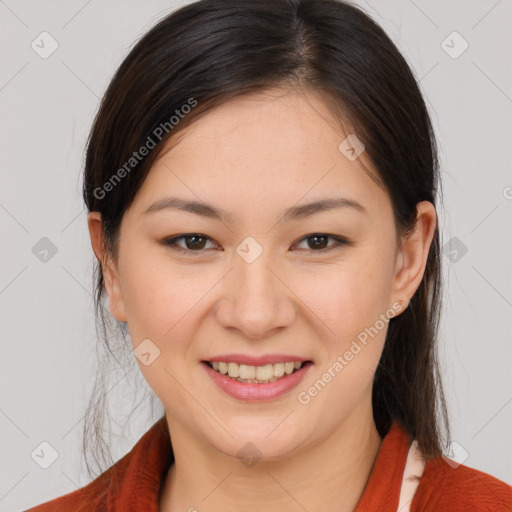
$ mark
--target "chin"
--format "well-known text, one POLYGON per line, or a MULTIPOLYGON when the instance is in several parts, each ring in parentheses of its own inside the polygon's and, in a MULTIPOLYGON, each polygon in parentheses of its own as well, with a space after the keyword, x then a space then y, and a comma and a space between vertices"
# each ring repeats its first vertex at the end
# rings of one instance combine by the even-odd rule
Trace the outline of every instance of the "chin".
POLYGON ((285 459, 303 450, 311 439, 311 435, 302 423, 300 430, 296 425, 283 420, 288 413, 278 417, 274 416, 266 418, 244 417, 235 419, 223 425, 230 434, 221 429, 215 437, 211 438, 211 432, 205 434, 211 444, 218 450, 231 457, 238 458, 242 463, 246 460, 253 461, 276 461, 285 459))

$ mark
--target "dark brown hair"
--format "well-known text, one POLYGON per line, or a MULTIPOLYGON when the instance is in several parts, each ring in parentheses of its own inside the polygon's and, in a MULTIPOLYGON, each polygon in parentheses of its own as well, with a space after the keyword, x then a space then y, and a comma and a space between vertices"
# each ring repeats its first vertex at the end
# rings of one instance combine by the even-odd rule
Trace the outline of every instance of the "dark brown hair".
MULTIPOLYGON (((163 147, 180 131, 212 109, 244 93, 261 91, 276 87, 300 88, 317 93, 331 106, 342 123, 364 143, 366 156, 378 172, 377 178, 391 197, 398 237, 407 235, 415 225, 417 203, 426 199, 436 206, 439 178, 436 142, 426 106, 417 82, 406 61, 385 32, 359 7, 338 0, 202 0, 185 6, 165 17, 139 40, 117 70, 103 98, 88 140, 84 173, 83 196, 88 210, 101 212, 107 253, 117 260, 118 237, 121 220, 163 147), (139 149, 152 146, 142 157, 139 149)), ((436 355, 441 299, 441 264, 439 232, 437 226, 422 281, 405 312, 390 320, 383 353, 374 378, 373 395, 374 418, 381 437, 385 435, 393 421, 398 422, 417 440, 426 457, 438 456, 442 450, 443 434, 448 440, 448 421, 436 355)), ((102 361, 84 424, 84 448, 89 473, 88 452, 92 446, 93 456, 102 473, 107 463, 108 444, 103 437, 106 365, 102 361)), ((106 356, 115 358, 115 331, 108 332, 113 318, 104 307, 105 290, 101 266, 96 262, 94 281, 98 333, 107 351, 106 356)), ((126 327, 119 324, 122 343, 117 347, 126 358, 132 355, 126 340, 126 327)))

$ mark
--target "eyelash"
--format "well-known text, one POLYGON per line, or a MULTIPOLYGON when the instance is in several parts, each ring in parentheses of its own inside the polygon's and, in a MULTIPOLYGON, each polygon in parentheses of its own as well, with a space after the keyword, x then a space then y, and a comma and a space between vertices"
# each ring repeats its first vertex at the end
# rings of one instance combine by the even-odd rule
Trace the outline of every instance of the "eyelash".
MULTIPOLYGON (((197 250, 185 249, 177 245, 177 241, 194 236, 206 239, 211 242, 211 239, 205 235, 198 233, 188 233, 176 237, 163 239, 160 243, 164 246, 181 253, 189 255, 195 253, 199 254, 203 253, 206 249, 197 250)), ((325 233, 313 233, 303 237, 299 241, 299 243, 310 238, 317 236, 330 238, 336 242, 328 247, 316 250, 310 249, 304 249, 313 253, 324 253, 337 247, 344 246, 352 246, 354 243, 345 238, 325 233)))

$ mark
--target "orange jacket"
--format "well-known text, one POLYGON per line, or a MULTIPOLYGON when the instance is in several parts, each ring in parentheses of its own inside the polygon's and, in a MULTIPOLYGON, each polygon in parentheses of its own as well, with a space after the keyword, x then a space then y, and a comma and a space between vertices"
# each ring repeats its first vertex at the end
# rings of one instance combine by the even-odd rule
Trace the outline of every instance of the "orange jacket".
MULTIPOLYGON (((89 484, 82 488, 30 509, 26 512, 158 512, 160 489, 168 468, 174 459, 166 419, 164 415, 143 435, 130 452, 89 484)), ((512 512, 512 487, 489 475, 463 465, 449 464, 442 458, 427 461, 412 500, 408 506, 412 512, 512 512)), ((383 441, 366 487, 354 512, 397 512, 406 463, 411 446, 411 437, 395 422, 383 441)))

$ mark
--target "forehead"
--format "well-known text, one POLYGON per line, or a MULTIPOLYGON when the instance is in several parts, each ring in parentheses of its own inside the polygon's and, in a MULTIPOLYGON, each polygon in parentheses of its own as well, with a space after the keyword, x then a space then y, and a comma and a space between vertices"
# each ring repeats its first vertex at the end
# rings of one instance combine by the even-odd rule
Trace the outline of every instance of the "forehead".
MULTIPOLYGON (((272 89, 248 94, 236 98, 215 108, 199 120, 179 133, 178 144, 171 143, 174 158, 179 158, 180 154, 200 145, 215 150, 206 155, 204 151, 196 155, 218 160, 223 159, 229 161, 241 156, 247 164, 249 156, 256 162, 256 158, 261 158, 265 160, 276 159, 280 161, 294 160, 329 149, 329 153, 337 153, 339 144, 347 135, 322 99, 318 95, 305 91, 294 91, 279 89, 272 89)), ((166 157, 163 150, 161 157, 166 157)))
MULTIPOLYGON (((387 200, 385 192, 366 173, 357 159, 351 161, 340 149, 340 145, 350 133, 343 130, 339 122, 321 97, 308 93, 273 89, 236 98, 214 109, 177 134, 176 139, 171 139, 169 147, 163 150, 150 171, 137 197, 139 210, 166 194, 179 195, 221 205, 231 205, 233 209, 264 208, 309 202, 335 194, 365 202, 370 210, 387 200)), ((377 174, 363 152, 359 157, 372 173, 377 174)))

